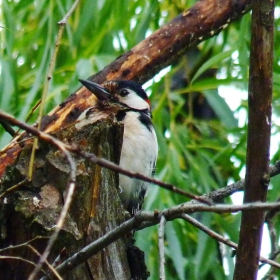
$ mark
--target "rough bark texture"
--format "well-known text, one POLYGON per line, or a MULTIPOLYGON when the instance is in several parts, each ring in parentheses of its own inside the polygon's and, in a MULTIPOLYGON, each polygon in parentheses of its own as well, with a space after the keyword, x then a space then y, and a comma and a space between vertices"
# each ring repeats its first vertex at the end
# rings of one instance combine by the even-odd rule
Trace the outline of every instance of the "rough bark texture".
MULTIPOLYGON (((176 61, 190 48, 196 45, 202 41, 217 34, 226 27, 231 22, 242 16, 250 8, 251 0, 242 0, 238 1, 232 0, 205 0, 197 3, 191 8, 184 12, 150 36, 141 42, 128 52, 118 58, 110 64, 103 70, 89 79, 101 84, 108 80, 122 79, 129 80, 134 80, 142 84, 153 77, 155 74, 165 67, 176 61)), ((64 128, 74 122, 80 114, 94 102, 95 97, 87 90, 83 87, 73 94, 46 116, 43 118, 42 130, 49 132, 64 128)), ((2 175, 7 165, 13 162, 21 148, 18 144, 12 144, 0 154, 0 176, 2 175)))
MULTIPOLYGON (((34 166, 34 174, 31 182, 25 184, 18 190, 7 196, 0 210, 1 235, 0 248, 4 248, 10 245, 15 245, 26 242, 37 236, 50 236, 61 211, 69 174, 69 166, 61 153, 47 143, 40 142, 34 166)), ((124 212, 117 194, 118 176, 115 172, 102 168, 79 157, 75 157, 77 165, 77 183, 76 190, 66 222, 54 247, 49 258, 50 264, 61 254, 61 261, 77 252, 83 247, 112 229, 125 220, 124 212)), ((78 132, 74 126, 54 134, 59 139, 66 139, 78 145, 83 149, 96 155, 118 163, 119 160, 123 126, 110 118, 96 124, 86 126, 78 132)), ((126 253, 128 239, 124 237, 91 258, 84 264, 69 272, 63 279, 131 279, 126 253)), ((23 148, 15 164, 8 167, 3 179, 1 192, 24 179, 27 173, 31 147, 31 143, 23 148)), ((26 279, 34 267, 22 261, 9 259, 0 262, 0 271, 1 279, 26 279)), ((24 259, 36 262, 38 258, 26 245, 16 250, 7 250, 1 254, 9 256, 19 256, 24 259)), ((30 243, 40 252, 43 250, 48 239, 39 239, 30 243)))
MULTIPOLYGON (((259 201, 264 202, 266 198, 269 181, 269 155, 270 141, 271 119, 272 79, 273 44, 274 12, 274 5, 273 1, 267 0, 253 0, 251 52, 250 66, 249 97, 248 95, 249 109, 248 135, 244 201, 246 203, 259 201)), ((242 214, 240 237, 238 246, 234 279, 239 280, 243 280, 256 279, 258 270, 264 215, 263 211, 247 211, 242 214)))
MULTIPOLYGON (((110 64, 101 72, 89 78, 101 84, 107 80, 120 79, 133 80, 143 83, 153 77, 157 72, 178 59, 189 48, 208 38, 217 34, 231 22, 239 17, 249 9, 250 0, 205 0, 196 3, 193 7, 179 16, 110 64)), ((25 242, 37 236, 49 236, 60 212, 69 172, 69 167, 59 152, 52 147, 45 143, 40 143, 40 148, 36 154, 35 171, 32 182, 25 185, 2 200, 0 212, 1 233, 0 248, 25 242), (34 198, 40 199, 38 204, 34 198)), ((59 254, 64 259, 77 251, 82 247, 116 226, 124 219, 123 212, 114 209, 122 209, 117 194, 117 175, 113 172, 101 168, 77 157, 78 168, 76 192, 67 221, 62 232, 52 251, 49 261, 52 262, 59 254), (67 249, 62 253, 63 248, 67 249)), ((81 88, 58 106, 43 119, 42 130, 48 133, 53 133, 61 139, 75 143, 89 151, 113 161, 117 162, 119 158, 121 131, 120 127, 112 120, 87 129, 86 127, 78 133, 72 126, 82 112, 96 102, 95 97, 86 88, 81 88)), ((113 244, 67 275, 65 279, 130 279, 127 258, 124 254, 127 240, 123 239, 113 244)), ((5 174, 2 178, 2 187, 1 192, 24 179, 26 175, 32 141, 26 141, 27 134, 18 137, 20 144, 15 141, 0 153, 0 177, 8 166, 5 174)), ((26 279, 33 267, 22 261, 11 259, 0 262, 0 274, 2 279, 26 279)), ((5 251, 6 255, 22 256, 23 259, 34 261, 38 259, 30 249, 25 246, 18 249, 5 251)), ((45 245, 41 239, 30 243, 41 252, 45 245)))

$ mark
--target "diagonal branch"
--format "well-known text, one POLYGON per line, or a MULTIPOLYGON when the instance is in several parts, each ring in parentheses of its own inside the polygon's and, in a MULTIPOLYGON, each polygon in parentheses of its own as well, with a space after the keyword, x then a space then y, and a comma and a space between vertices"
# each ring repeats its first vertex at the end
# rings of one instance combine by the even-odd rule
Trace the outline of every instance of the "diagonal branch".
MULTIPOLYGON (((213 238, 224 244, 237 250, 238 246, 237 244, 219 234, 212 230, 207 227, 195 219, 190 216, 186 214, 182 214, 181 217, 183 219, 187 221, 213 238)), ((260 257, 260 261, 263 263, 266 263, 271 265, 272 267, 280 269, 280 264, 272 260, 262 257, 260 257)))
MULTIPOLYGON (((242 211, 263 210, 280 209, 280 203, 250 203, 252 204, 234 205, 221 205, 209 206, 201 204, 193 205, 188 205, 186 204, 182 207, 176 206, 161 212, 149 212, 143 211, 136 213, 136 216, 124 222, 114 229, 82 249, 66 260, 59 266, 56 269, 59 274, 62 275, 67 271, 72 269, 85 261, 89 258, 97 253, 101 250, 126 234, 141 227, 142 228, 144 223, 146 228, 147 227, 159 224, 162 216, 164 216, 167 222, 178 218, 182 218, 182 214, 191 213, 203 211, 203 212, 226 213, 234 213, 242 211)), ((277 267, 280 268, 280 264, 262 257, 262 262, 268 263, 277 267)), ((41 280, 49 279, 50 275, 41 278, 41 280)), ((230 246, 234 244, 230 242, 230 246)))
MULTIPOLYGON (((119 57, 107 66, 100 72, 89 78, 95 82, 101 84, 108 80, 133 80, 141 84, 145 83, 161 70, 175 62, 189 49, 203 41, 218 34, 232 22, 238 19, 250 10, 251 0, 204 0, 198 2, 192 7, 176 17, 133 48, 119 57)), ((69 97, 61 106, 57 107, 49 114, 45 118, 43 128, 47 131, 53 131, 59 128, 69 125, 68 115, 72 112, 73 104, 76 104, 75 113, 77 115, 88 107, 93 98, 91 93, 83 87, 74 94, 69 97)))
MULTIPOLYGON (((188 202, 193 204, 199 201, 208 204, 210 204, 221 201, 222 199, 231 195, 236 192, 244 189, 245 181, 244 179, 232 184, 209 193, 201 196, 197 196, 184 191, 170 184, 161 181, 154 178, 147 177, 141 174, 135 173, 121 168, 120 166, 105 159, 96 157, 94 154, 82 151, 80 148, 74 145, 69 145, 62 142, 50 135, 45 133, 38 130, 34 127, 20 121, 16 119, 8 114, 3 112, 0 109, 0 117, 7 120, 8 122, 25 130, 29 133, 33 135, 58 147, 57 145, 63 145, 67 150, 80 155, 88 160, 101 166, 112 170, 125 175, 132 178, 136 178, 159 186, 168 190, 185 196, 195 200, 188 202)), ((269 167, 269 176, 273 177, 280 174, 280 161, 277 161, 276 164, 269 167)), ((3 198, 4 194, 0 194, 0 199, 3 198)))
POLYGON ((203 203, 212 204, 207 198, 200 197, 190 193, 178 188, 171 184, 165 183, 153 178, 148 177, 138 173, 131 172, 127 170, 123 169, 118 165, 111 162, 105 159, 99 158, 94 155, 94 154, 83 151, 78 147, 74 145, 69 145, 62 142, 50 135, 41 131, 34 127, 22 122, 18 120, 6 113, 0 110, 0 117, 4 119, 11 124, 19 127, 29 133, 39 138, 52 144, 65 153, 65 157, 66 156, 73 172, 71 172, 71 181, 75 183, 75 169, 69 152, 72 152, 82 156, 90 161, 99 165, 106 168, 116 171, 119 173, 151 183, 155 184, 163 188, 168 190, 182 195, 189 198, 194 199, 203 203), (64 152, 67 151, 67 153, 64 152))

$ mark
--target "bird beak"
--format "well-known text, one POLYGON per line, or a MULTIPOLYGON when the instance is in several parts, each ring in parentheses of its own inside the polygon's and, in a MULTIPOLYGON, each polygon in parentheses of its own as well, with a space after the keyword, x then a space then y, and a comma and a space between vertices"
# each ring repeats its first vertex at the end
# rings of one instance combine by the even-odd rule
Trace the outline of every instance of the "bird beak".
POLYGON ((110 93, 102 87, 96 83, 93 82, 88 80, 79 79, 79 80, 83 85, 84 86, 96 96, 100 101, 104 101, 109 99, 110 97, 110 93))

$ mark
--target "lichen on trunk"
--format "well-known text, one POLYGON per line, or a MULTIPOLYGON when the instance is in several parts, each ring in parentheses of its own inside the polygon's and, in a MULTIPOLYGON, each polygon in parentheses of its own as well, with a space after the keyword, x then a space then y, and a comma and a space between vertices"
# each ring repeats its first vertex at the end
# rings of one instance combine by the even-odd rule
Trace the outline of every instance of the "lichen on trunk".
MULTIPOLYGON (((1 230, 0 248, 4 248, 10 245, 17 245, 38 237, 31 243, 39 252, 43 251, 59 217, 67 191, 67 184, 69 177, 70 167, 62 152, 47 142, 39 141, 39 146, 34 164, 34 172, 31 182, 26 182, 17 189, 9 193, 1 202, 0 216, 1 230), (37 238, 41 235, 45 238, 37 238)), ((126 219, 118 194, 118 174, 114 171, 103 168, 77 155, 73 155, 77 166, 76 179, 76 187, 72 203, 66 220, 48 260, 51 264, 60 255, 63 260, 77 252, 86 245, 100 237, 117 226, 126 219)), ((77 131, 74 125, 52 134, 57 138, 69 144, 76 144, 81 149, 107 159, 115 163, 119 162, 122 140, 123 126, 110 116, 101 121, 88 125, 77 131)), ((64 275, 63 279, 131 279, 126 253, 128 240, 124 237, 106 248, 83 264, 64 275)), ((26 178, 30 157, 32 143, 28 143, 22 150, 15 163, 7 168, 5 174, 2 178, 1 193, 26 178)), ((3 279, 27 279, 34 266, 22 261, 8 258, 0 263, 0 274, 3 279)), ((7 256, 17 256, 35 262, 39 259, 26 245, 17 249, 6 250, 2 253, 7 256)), ((44 271, 48 270, 44 265, 44 271)))

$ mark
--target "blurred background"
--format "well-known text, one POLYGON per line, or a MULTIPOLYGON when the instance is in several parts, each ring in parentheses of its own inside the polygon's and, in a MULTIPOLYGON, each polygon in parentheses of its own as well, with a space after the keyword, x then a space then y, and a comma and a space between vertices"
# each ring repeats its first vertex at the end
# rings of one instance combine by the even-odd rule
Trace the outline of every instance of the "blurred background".
MULTIPOLYGON (((247 97, 250 37, 250 12, 239 20, 231 24, 218 35, 187 51, 179 61, 163 70, 143 86, 150 96, 153 110, 153 119, 159 143, 159 156, 157 164, 156 177, 162 181, 170 183, 195 194, 205 194, 245 177, 245 167, 247 118, 247 97)), ((81 86, 77 78, 85 79, 103 69, 106 65, 141 41, 189 7, 193 6, 196 1, 178 0, 155 1, 133 0, 101 0, 97 1, 83 0, 78 6, 68 21, 60 46, 45 109, 46 114, 81 86)), ((24 121, 41 97, 58 29, 57 22, 61 20, 73 4, 75 0, 0 0, 0 109, 24 121)), ((234 260, 231 249, 219 243, 184 221, 178 220, 166 224, 165 240, 167 279, 232 279, 234 260)), ((271 160, 272 164, 279 159, 280 127, 280 34, 280 1, 276 0, 275 14, 274 94, 271 151, 271 160)), ((192 215, 205 225, 235 242, 238 241, 240 214, 227 214, 200 213, 192 215)), ((137 244, 145 253, 146 263, 151 274, 150 279, 158 279, 158 265, 157 226, 140 231, 136 235, 137 244)), ((145 205, 146 210, 162 210, 186 201, 185 197, 151 186, 145 205)), ((272 178, 267 200, 276 201, 280 196, 280 176, 272 178)), ((0 146, 1 150, 12 139, 0 126, 0 146)), ((280 231, 277 214, 273 220, 276 242, 273 250, 277 249, 280 231)), ((220 203, 242 202, 242 194, 230 197, 220 203)), ((265 243, 266 255, 270 254, 270 236, 266 230, 265 243)), ((33 124, 37 119, 38 111, 34 111, 28 123, 33 124)), ((265 265, 261 277, 265 277, 267 269, 265 265)))

